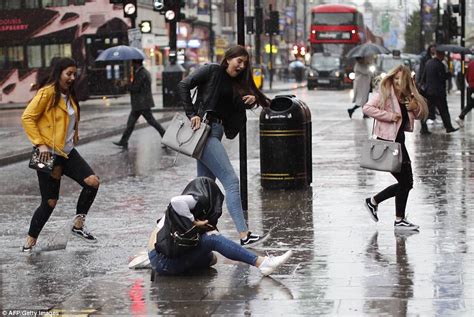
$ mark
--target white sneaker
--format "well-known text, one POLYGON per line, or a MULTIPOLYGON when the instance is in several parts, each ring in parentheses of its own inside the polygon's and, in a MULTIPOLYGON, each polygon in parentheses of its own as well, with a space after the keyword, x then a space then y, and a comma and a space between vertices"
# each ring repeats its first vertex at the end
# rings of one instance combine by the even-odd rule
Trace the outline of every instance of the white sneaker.
POLYGON ((464 120, 458 117, 458 118, 455 119, 455 121, 459 126, 461 128, 465 127, 464 126, 464 120))
POLYGON ((434 120, 430 119, 429 119, 425 122, 429 125, 430 125, 434 124, 434 120))
POLYGON ((259 267, 259 269, 264 276, 267 276, 273 273, 277 268, 283 264, 290 258, 292 254, 292 253, 291 249, 280 256, 266 256, 264 260, 259 267))

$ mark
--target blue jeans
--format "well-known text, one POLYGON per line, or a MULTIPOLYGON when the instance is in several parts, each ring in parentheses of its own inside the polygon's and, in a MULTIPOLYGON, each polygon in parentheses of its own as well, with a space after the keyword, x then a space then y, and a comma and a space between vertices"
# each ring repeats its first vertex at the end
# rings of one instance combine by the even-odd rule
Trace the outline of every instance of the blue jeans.
POLYGON ((232 166, 223 144, 220 142, 223 136, 224 130, 222 125, 217 123, 212 123, 212 128, 211 133, 204 148, 201 158, 197 162, 197 177, 205 176, 214 180, 217 178, 222 183, 225 190, 226 202, 227 208, 239 233, 248 231, 248 228, 244 216, 241 200, 239 180, 232 166))
POLYGON ((152 268, 160 275, 175 275, 183 273, 191 269, 196 269, 209 267, 213 258, 212 251, 216 251, 229 259, 246 263, 255 266, 257 259, 257 255, 256 255, 229 239, 219 234, 201 234, 199 245, 196 248, 185 254, 176 258, 168 258, 164 255, 153 250, 148 253, 152 268))

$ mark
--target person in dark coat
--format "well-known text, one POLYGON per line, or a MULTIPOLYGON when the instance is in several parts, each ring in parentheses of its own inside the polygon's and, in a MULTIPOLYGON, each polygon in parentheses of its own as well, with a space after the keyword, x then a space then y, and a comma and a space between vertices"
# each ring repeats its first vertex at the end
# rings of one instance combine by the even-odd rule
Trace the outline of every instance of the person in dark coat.
POLYGON ((197 162, 197 176, 204 176, 214 179, 218 179, 223 184, 226 194, 227 208, 235 224, 243 246, 250 247, 262 243, 269 236, 252 233, 247 227, 241 202, 239 180, 231 163, 225 148, 221 141, 224 134, 230 139, 234 139, 245 126, 246 120, 246 110, 258 106, 267 107, 270 103, 269 99, 256 87, 252 77, 252 70, 250 56, 247 50, 241 46, 233 46, 226 51, 221 64, 206 64, 197 69, 178 84, 178 106, 183 107, 194 129, 198 129, 204 119, 211 128, 210 135, 207 140, 201 157, 197 162), (191 90, 198 88, 195 103, 191 97, 191 90))
POLYGON ((130 92, 131 100, 131 107, 132 109, 127 122, 127 126, 119 142, 112 142, 116 145, 126 148, 128 147, 128 141, 134 129, 136 122, 140 116, 144 117, 146 121, 158 131, 161 137, 163 137, 165 130, 156 120, 152 115, 151 108, 155 107, 151 89, 151 77, 149 72, 143 67, 142 60, 134 60, 133 63, 134 74, 132 82, 127 87, 130 92))
POLYGON ((429 60, 426 64, 422 80, 425 84, 425 93, 429 104, 433 105, 438 109, 447 133, 450 133, 458 130, 458 128, 454 128, 452 125, 447 102, 446 87, 446 81, 449 77, 449 73, 442 62, 445 56, 444 51, 436 51, 436 57, 429 60))
MULTIPOLYGON (((419 68, 416 75, 416 79, 417 87, 421 94, 426 98, 424 77, 425 67, 427 62, 431 59, 435 57, 436 53, 436 44, 430 44, 421 59, 420 62, 419 68)), ((430 105, 428 102, 429 114, 427 119, 436 120, 436 113, 434 105, 430 105)), ((421 127, 420 134, 430 134, 427 124, 426 120, 421 120, 421 127)))
POLYGON ((219 217, 221 216, 224 197, 218 186, 212 179, 205 177, 198 177, 189 183, 181 194, 172 198, 164 216, 159 220, 148 241, 148 256, 153 270, 160 275, 177 275, 196 269, 208 268, 217 262, 215 251, 232 260, 242 262, 257 267, 264 276, 270 275, 293 255, 291 249, 280 256, 259 256, 222 235, 216 230, 219 217))

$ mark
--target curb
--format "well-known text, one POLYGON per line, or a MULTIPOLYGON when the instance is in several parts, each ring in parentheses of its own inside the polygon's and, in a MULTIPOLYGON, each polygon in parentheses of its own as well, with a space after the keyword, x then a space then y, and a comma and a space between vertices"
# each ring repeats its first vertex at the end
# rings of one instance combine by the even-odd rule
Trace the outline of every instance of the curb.
MULTIPOLYGON (((119 127, 111 128, 102 132, 97 133, 81 137, 80 141, 80 145, 86 144, 95 141, 123 133, 123 132, 127 125, 124 125, 119 127)), ((0 167, 19 162, 25 160, 29 159, 31 152, 31 147, 23 149, 18 151, 18 152, 8 156, 0 158, 0 167)), ((143 122, 135 124, 135 130, 137 130, 149 126, 147 122, 143 122)), ((166 122, 171 120, 173 116, 167 116, 156 120, 160 123, 166 122)))

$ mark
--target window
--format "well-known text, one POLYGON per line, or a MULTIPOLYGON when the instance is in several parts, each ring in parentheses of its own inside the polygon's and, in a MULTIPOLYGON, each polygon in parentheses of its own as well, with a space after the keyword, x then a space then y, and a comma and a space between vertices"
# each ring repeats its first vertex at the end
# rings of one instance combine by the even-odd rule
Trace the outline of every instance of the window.
POLYGON ((53 44, 51 45, 46 45, 44 46, 45 56, 45 67, 49 67, 51 64, 51 60, 56 57, 71 57, 72 55, 71 48, 71 44, 53 44))
POLYGON ((0 68, 3 69, 5 68, 7 60, 7 48, 5 47, 0 47, 0 68))
POLYGON ((0 3, 0 9, 20 9, 21 7, 21 1, 15 0, 1 0, 0 3))
POLYGON ((315 25, 333 25, 337 26, 346 25, 354 25, 355 21, 355 18, 354 13, 314 13, 312 17, 312 23, 315 25))
POLYGON ((68 6, 69 4, 69 0, 43 0, 43 7, 55 7, 68 6))
POLYGON ((39 0, 24 0, 25 2, 25 8, 39 8, 40 6, 39 0))
POLYGON ((33 46, 27 46, 28 67, 29 68, 37 68, 42 67, 42 61, 41 46, 37 45, 33 46))
POLYGON ((19 62, 23 61, 24 57, 23 51, 23 47, 21 46, 14 46, 12 47, 8 47, 8 58, 9 62, 19 62))

